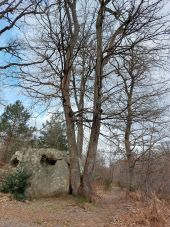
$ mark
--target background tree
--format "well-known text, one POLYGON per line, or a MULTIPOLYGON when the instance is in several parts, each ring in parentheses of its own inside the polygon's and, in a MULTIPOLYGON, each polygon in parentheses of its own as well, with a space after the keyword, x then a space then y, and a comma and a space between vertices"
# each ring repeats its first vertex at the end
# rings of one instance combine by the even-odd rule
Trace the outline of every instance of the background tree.
POLYGON ((46 122, 47 123, 43 124, 43 129, 40 131, 39 144, 40 142, 39 146, 42 147, 54 148, 63 151, 67 151, 68 149, 66 136, 66 132, 65 125, 59 121, 59 119, 57 115, 52 115, 51 119, 46 121, 46 122))
MULTIPOLYGON (((141 161, 143 156, 147 156, 155 150, 155 145, 167 136, 165 128, 167 127, 166 113, 169 107, 162 102, 161 101, 162 97, 168 94, 169 88, 168 90, 167 82, 160 78, 153 78, 151 73, 156 72, 157 62, 153 61, 155 53, 153 49, 151 54, 147 55, 140 51, 140 47, 137 46, 126 52, 126 55, 119 56, 115 61, 114 66, 116 75, 120 85, 119 88, 119 93, 115 94, 118 103, 114 102, 115 106, 113 109, 113 116, 118 110, 119 114, 115 115, 115 119, 107 124, 112 127, 112 133, 116 134, 116 128, 118 136, 122 146, 122 155, 127 161, 129 175, 127 178, 129 191, 133 189, 134 180, 133 178, 136 162, 141 161)), ((160 61, 159 66, 160 68, 160 61)))
POLYGON ((28 125, 28 121, 29 121, 31 116, 28 110, 24 107, 20 101, 17 101, 13 104, 7 105, 0 119, 0 130, 1 136, 4 146, 3 151, 5 160, 8 161, 15 151, 21 147, 28 145, 28 142, 31 141, 32 136, 34 129, 28 125))

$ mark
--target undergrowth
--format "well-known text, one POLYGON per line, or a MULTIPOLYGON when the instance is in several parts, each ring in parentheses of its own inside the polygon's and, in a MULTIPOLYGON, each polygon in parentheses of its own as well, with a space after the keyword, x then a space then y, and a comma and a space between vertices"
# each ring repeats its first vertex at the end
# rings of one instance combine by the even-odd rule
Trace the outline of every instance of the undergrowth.
POLYGON ((28 182, 29 176, 24 169, 20 168, 22 169, 17 169, 16 172, 13 173, 9 175, 5 178, 5 180, 0 189, 1 192, 6 193, 10 193, 13 197, 13 198, 17 200, 22 201, 26 200, 27 198, 25 194, 25 191, 28 186, 28 182))
POLYGON ((112 180, 110 178, 106 178, 103 183, 104 187, 104 190, 107 191, 111 191, 112 187, 112 180))

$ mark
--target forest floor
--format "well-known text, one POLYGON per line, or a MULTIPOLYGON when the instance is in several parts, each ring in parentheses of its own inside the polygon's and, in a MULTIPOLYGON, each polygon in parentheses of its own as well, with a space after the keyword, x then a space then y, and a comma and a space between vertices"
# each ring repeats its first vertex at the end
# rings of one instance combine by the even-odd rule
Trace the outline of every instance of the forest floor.
POLYGON ((126 196, 126 192, 119 188, 120 187, 113 186, 110 191, 105 191, 102 186, 95 186, 95 202, 91 203, 87 203, 83 198, 76 198, 69 195, 52 198, 47 198, 31 201, 22 202, 11 200, 9 195, 0 193, 0 227, 133 227, 140 227, 144 226, 157 227, 166 227, 170 226, 170 208, 169 204, 155 198, 148 204, 141 201, 140 195, 136 193, 126 196))

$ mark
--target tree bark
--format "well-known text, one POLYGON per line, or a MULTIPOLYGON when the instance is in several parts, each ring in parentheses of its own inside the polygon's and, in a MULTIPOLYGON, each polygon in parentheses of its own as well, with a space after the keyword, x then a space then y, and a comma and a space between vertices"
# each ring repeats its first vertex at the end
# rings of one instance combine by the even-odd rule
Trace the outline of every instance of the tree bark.
POLYGON ((129 180, 128 184, 128 187, 129 191, 133 191, 134 189, 134 165, 129 164, 129 168, 128 166, 129 170, 129 177, 128 182, 129 180))
MULTIPOLYGON (((63 73, 64 75, 62 81, 62 85, 61 90, 62 94, 63 106, 66 122, 67 137, 69 149, 70 161, 70 182, 71 190, 72 194, 77 195, 80 183, 80 170, 79 165, 78 152, 76 140, 75 128, 74 124, 75 124, 74 114, 71 105, 70 85, 71 81, 71 71, 73 62, 74 54, 74 49, 77 42, 79 31, 79 26, 77 18, 76 9, 76 5, 77 1, 75 0, 73 1, 64 1, 65 3, 65 10, 68 20, 70 32, 71 37, 70 38, 69 43, 65 57, 64 68, 63 73)), ((62 31, 62 27, 61 25, 61 29, 62 31)))
POLYGON ((97 46, 97 53, 96 66, 95 70, 96 72, 95 76, 94 93, 93 114, 92 126, 91 131, 90 139, 88 149, 87 156, 84 169, 83 180, 82 185, 82 189, 81 189, 84 196, 91 200, 92 187, 91 183, 92 183, 93 172, 94 168, 96 154, 99 136, 100 131, 101 117, 101 104, 102 88, 103 68, 103 51, 102 49, 103 45, 103 41, 102 32, 103 26, 104 6, 104 1, 102 1, 98 14, 97 20, 96 23, 97 46))
POLYGON ((126 121, 125 138, 125 145, 126 155, 128 162, 128 166, 129 176, 128 183, 129 191, 132 191, 133 189, 133 176, 135 163, 134 162, 134 158, 136 157, 133 157, 131 146, 131 142, 130 137, 131 133, 132 121, 133 117, 132 108, 132 98, 134 86, 134 79, 132 74, 131 76, 132 80, 130 86, 130 90, 128 90, 128 85, 125 79, 124 78, 125 91, 127 95, 127 114, 126 121))
POLYGON ((73 111, 72 111, 68 93, 69 92, 65 91, 63 93, 63 104, 66 122, 67 136, 68 144, 69 148, 70 166, 70 179, 71 193, 77 196, 80 183, 80 173, 78 157, 78 152, 77 148, 75 131, 74 124, 74 120, 73 111))
POLYGON ((77 146, 79 154, 79 157, 81 160, 82 156, 83 147, 84 139, 84 133, 83 122, 84 122, 83 118, 84 112, 83 113, 84 109, 84 103, 85 91, 85 87, 86 81, 84 77, 85 75, 83 74, 85 74, 84 70, 83 70, 81 82, 80 91, 80 97, 78 105, 79 114, 78 118, 78 122, 77 127, 78 125, 77 140, 77 146))

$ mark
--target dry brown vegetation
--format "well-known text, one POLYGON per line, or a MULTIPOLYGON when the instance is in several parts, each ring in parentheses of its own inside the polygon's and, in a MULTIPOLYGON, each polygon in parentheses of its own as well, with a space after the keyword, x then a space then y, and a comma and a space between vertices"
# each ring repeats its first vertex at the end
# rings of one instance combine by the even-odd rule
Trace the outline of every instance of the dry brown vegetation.
MULTIPOLYGON (((153 152, 149 158, 147 157, 149 156, 144 156, 136 162, 136 166, 134 167, 133 184, 133 191, 137 191, 138 190, 143 191, 144 195, 151 198, 153 193, 156 193, 157 197, 161 199, 169 199, 170 191, 170 179, 169 158, 170 160, 169 152, 167 153, 163 153, 160 149, 159 152, 153 152)), ((126 161, 127 160, 120 160, 114 164, 113 180, 117 182, 118 183, 120 187, 128 187, 128 167, 126 161)))
POLYGON ((7 226, 24 227, 30 226, 34 227, 43 226, 50 227, 83 226, 92 227, 90 226, 101 227, 145 227, 166 227, 170 226, 170 203, 158 199, 154 194, 150 200, 145 201, 141 192, 130 192, 113 184, 111 190, 106 191, 104 185, 98 182, 93 185, 94 193, 92 203, 87 203, 85 199, 82 197, 77 198, 70 195, 65 195, 58 197, 22 202, 16 201, 11 199, 10 195, 0 193, 0 226, 7 226))

